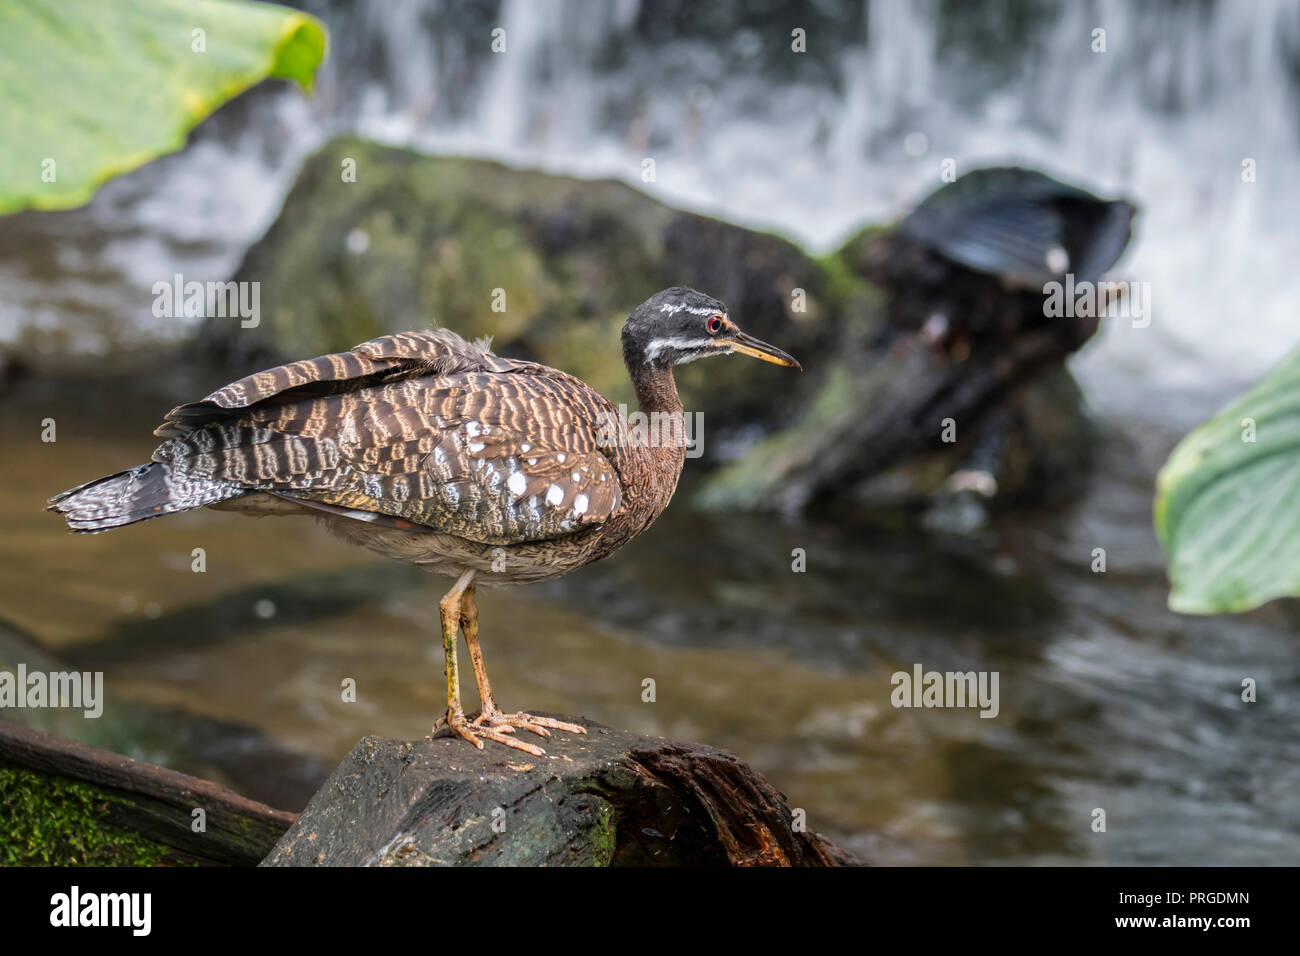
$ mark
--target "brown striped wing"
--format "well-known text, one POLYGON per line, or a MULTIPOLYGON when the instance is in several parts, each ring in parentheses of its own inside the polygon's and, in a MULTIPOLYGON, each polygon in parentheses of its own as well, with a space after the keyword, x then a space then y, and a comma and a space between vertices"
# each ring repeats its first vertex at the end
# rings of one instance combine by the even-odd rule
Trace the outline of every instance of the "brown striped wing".
MULTIPOLYGON (((519 543, 571 534, 606 520, 623 505, 618 465, 624 446, 607 440, 617 420, 612 405, 579 380, 543 366, 497 359, 509 370, 478 370, 410 377, 328 394, 304 394, 281 388, 242 413, 192 428, 162 445, 154 455, 191 480, 234 481, 249 487, 355 512, 357 517, 380 515, 489 544, 519 543)), ((288 379, 279 375, 258 391, 288 379)))
POLYGON ((243 411, 264 403, 283 403, 309 396, 353 391, 366 385, 417 374, 444 373, 473 370, 509 371, 519 363, 497 357, 488 350, 486 342, 472 344, 446 328, 393 334, 367 341, 346 352, 329 354, 257 372, 217 389, 202 400, 173 408, 154 434, 169 439, 213 422, 231 420, 243 411))

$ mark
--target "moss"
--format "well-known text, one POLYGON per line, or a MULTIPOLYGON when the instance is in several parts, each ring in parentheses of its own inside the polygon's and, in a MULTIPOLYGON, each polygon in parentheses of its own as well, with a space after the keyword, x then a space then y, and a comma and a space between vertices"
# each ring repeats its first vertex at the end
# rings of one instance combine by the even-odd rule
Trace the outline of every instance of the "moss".
POLYGON ((856 410, 852 377, 842 362, 836 362, 827 371, 822 385, 813 398, 810 406, 793 425, 762 440, 743 457, 712 473, 694 500, 702 508, 723 510, 736 507, 751 507, 762 497, 772 491, 774 480, 788 473, 787 469, 809 455, 809 444, 817 435, 856 410))
POLYGON ((19 768, 0 766, 0 818, 5 821, 0 830, 0 864, 7 866, 37 865, 48 866, 86 865, 91 866, 120 865, 154 866, 164 862, 177 862, 174 850, 116 825, 112 818, 113 804, 127 802, 84 783, 19 768))
POLYGON ((612 806, 604 800, 598 801, 597 817, 592 832, 593 866, 611 866, 617 842, 617 829, 612 806))
MULTIPOLYGON (((851 264, 852 248, 862 239, 860 234, 844 247, 832 253, 819 257, 816 261, 824 271, 827 281, 828 294, 837 302, 844 303, 860 292, 867 283, 855 270, 851 264)), ((874 232, 877 230, 864 230, 864 232, 874 232)))

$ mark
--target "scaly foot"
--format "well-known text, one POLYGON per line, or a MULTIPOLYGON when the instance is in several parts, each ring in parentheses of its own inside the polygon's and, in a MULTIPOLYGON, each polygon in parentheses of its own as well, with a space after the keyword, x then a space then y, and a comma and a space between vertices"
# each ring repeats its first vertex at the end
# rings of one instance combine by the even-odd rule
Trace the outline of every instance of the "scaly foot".
POLYGON ((585 734, 586 730, 582 726, 546 717, 537 716, 523 712, 505 714, 494 708, 486 709, 471 722, 471 727, 475 729, 486 726, 500 733, 513 734, 516 728, 524 729, 544 737, 549 736, 552 729, 578 734, 585 734))
POLYGON ((434 735, 444 727, 449 729, 479 749, 483 749, 482 737, 528 753, 534 756, 542 756, 546 753, 542 748, 515 739, 508 735, 514 733, 514 726, 504 723, 490 723, 486 726, 481 725, 482 717, 477 718, 472 726, 462 711, 450 710, 436 722, 433 728, 434 735))

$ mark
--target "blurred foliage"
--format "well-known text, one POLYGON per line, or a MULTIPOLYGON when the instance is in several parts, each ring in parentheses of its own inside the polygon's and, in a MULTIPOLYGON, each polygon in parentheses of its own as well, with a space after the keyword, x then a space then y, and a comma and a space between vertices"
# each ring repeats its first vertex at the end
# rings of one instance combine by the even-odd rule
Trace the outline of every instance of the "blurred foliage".
POLYGON ((0 11, 0 127, 5 131, 0 153, 0 214, 27 209, 61 209, 85 204, 103 182, 183 146, 189 131, 225 102, 269 76, 294 80, 309 91, 326 48, 325 29, 314 17, 286 8, 240 0, 60 0, 56 3, 1 1, 0 11))
POLYGON ((1287 357, 1254 388, 1188 435, 1174 450, 1158 476, 1155 509, 1156 530, 1167 557, 1172 588, 1168 606, 1178 612, 1204 614, 1246 611, 1280 596, 1300 595, 1300 348, 1287 357))

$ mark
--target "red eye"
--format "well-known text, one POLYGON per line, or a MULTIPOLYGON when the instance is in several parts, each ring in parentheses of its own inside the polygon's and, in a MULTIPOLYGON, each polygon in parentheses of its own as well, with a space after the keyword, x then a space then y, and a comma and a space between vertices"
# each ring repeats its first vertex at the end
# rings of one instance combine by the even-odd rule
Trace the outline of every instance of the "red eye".
POLYGON ((716 334, 721 330, 723 322, 722 316, 714 315, 709 320, 707 324, 707 329, 710 334, 716 334))

